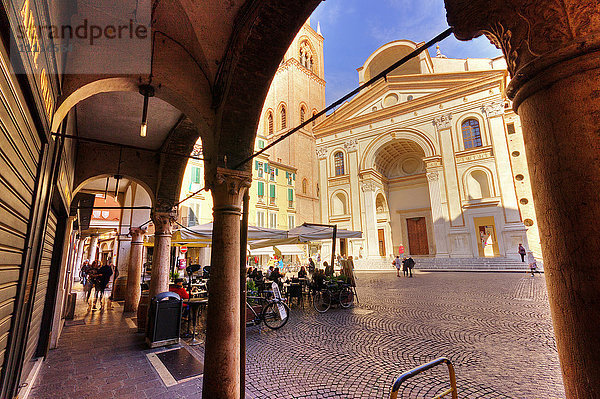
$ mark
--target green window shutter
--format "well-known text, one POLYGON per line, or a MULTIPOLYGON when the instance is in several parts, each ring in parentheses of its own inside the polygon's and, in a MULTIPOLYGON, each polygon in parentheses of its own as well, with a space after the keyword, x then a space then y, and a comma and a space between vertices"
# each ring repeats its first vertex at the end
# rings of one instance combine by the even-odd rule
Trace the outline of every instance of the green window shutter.
POLYGON ((289 177, 289 172, 286 171, 286 179, 290 178, 289 177))
POLYGON ((274 185, 270 185, 270 196, 271 198, 275 198, 275 196, 276 186, 274 185))
POLYGON ((200 172, 201 172, 200 168, 194 167, 192 167, 191 170, 191 182, 194 183, 200 183, 200 177, 201 179, 200 172))
POLYGON ((294 196, 293 191, 293 189, 288 189, 288 201, 293 201, 294 196))
POLYGON ((264 183, 260 182, 258 182, 258 195, 260 196, 264 196, 264 183))
POLYGON ((255 160, 255 169, 258 170, 259 168, 259 162, 255 160))
POLYGON ((296 174, 294 173, 292 174, 293 178, 293 181, 295 181, 296 174))
POLYGON ((278 176, 278 168, 275 168, 275 175, 278 176))
POLYGON ((269 172, 269 166, 266 162, 264 165, 264 172, 268 174, 269 172))

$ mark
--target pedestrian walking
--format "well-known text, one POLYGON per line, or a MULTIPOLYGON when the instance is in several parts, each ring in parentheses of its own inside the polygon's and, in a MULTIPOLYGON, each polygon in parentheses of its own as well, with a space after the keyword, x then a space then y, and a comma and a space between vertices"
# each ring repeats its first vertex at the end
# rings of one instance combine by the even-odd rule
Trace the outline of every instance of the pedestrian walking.
POLYGON ((523 247, 522 243, 519 243, 518 250, 519 255, 521 256, 522 262, 525 262, 526 249, 523 247))
POLYGON ((111 267, 107 262, 98 270, 97 276, 94 287, 96 291, 94 299, 93 310, 97 309, 97 301, 99 297, 100 299, 101 309, 104 309, 104 292, 106 288, 110 281, 113 271, 111 267))
POLYGON ((415 263, 414 259, 411 257, 407 257, 409 258, 405 259, 405 263, 404 264, 406 265, 407 269, 406 275, 411 278, 413 277, 412 272, 413 266, 414 268, 415 263))
POLYGON ((397 273, 397 277, 400 277, 400 270, 402 266, 402 263, 398 255, 397 254, 395 258, 392 262, 392 264, 396 267, 397 273))

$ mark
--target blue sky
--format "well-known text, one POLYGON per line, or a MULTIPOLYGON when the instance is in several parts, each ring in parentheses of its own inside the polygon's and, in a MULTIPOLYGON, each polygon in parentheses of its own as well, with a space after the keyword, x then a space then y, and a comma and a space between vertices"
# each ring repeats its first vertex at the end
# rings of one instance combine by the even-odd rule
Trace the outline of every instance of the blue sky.
MULTIPOLYGON (((363 65, 368 56, 382 45, 394 40, 407 39, 417 42, 429 40, 447 28, 446 15, 443 0, 327 0, 322 2, 311 16, 311 26, 316 29, 318 21, 325 39, 324 46, 326 91, 327 105, 346 94, 358 85, 358 75, 356 69, 363 65)), ((452 58, 484 58, 500 56, 501 52, 492 45, 484 36, 469 42, 460 42, 452 36, 439 43, 443 54, 452 58)), ((429 50, 435 56, 435 46, 429 50)))

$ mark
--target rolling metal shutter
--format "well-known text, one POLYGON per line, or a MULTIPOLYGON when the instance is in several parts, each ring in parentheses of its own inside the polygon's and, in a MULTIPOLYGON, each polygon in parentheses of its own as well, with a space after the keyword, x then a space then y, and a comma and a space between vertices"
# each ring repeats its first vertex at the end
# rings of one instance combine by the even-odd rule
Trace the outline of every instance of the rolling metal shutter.
POLYGON ((57 218, 54 211, 50 210, 48 218, 46 232, 44 237, 41 261, 36 289, 29 330, 24 360, 22 378, 27 376, 32 365, 30 361, 34 356, 38 345, 46 295, 52 259, 53 250, 56 236, 57 218))
POLYGON ((15 308, 15 298, 22 265, 35 186, 35 181, 41 150, 41 143, 29 113, 25 108, 24 100, 12 78, 5 56, 0 57, 0 367, 3 367, 15 308))

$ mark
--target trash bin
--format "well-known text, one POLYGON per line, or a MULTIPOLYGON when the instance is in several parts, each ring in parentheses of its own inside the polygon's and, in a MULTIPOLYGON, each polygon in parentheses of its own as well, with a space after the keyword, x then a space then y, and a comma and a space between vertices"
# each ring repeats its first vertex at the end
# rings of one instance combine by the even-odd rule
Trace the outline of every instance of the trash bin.
POLYGON ((178 294, 171 292, 164 292, 159 294, 150 301, 150 307, 146 332, 146 343, 152 348, 175 344, 179 343, 182 309, 182 301, 178 294))

